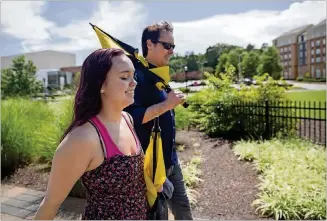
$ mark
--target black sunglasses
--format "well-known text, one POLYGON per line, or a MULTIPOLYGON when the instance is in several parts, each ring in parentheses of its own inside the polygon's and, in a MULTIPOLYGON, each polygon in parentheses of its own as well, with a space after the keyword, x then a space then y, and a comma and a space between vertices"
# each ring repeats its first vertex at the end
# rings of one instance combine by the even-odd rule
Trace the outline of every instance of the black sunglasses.
POLYGON ((163 45, 164 49, 169 50, 172 48, 173 50, 175 47, 175 45, 170 43, 159 41, 151 41, 154 43, 161 43, 163 45))

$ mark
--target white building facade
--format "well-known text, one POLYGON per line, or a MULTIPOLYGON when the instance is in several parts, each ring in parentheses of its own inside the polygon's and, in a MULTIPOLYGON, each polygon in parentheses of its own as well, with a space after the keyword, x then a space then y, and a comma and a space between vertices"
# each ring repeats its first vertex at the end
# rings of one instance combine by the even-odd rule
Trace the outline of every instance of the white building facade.
POLYGON ((36 78, 41 81, 45 87, 49 87, 53 88, 62 89, 64 85, 69 85, 72 83, 73 73, 59 70, 63 67, 69 67, 76 66, 76 55, 71 53, 62 52, 47 50, 43 51, 29 53, 10 56, 5 56, 1 57, 1 69, 8 68, 12 65, 13 59, 19 56, 24 55, 26 61, 31 60, 36 67, 36 78))

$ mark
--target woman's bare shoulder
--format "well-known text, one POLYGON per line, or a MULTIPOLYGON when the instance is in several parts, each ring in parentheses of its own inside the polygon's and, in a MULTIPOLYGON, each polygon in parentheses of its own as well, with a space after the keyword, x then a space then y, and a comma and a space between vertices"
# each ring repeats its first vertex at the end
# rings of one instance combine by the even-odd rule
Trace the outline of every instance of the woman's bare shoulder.
POLYGON ((73 129, 63 140, 60 144, 58 148, 58 150, 63 149, 74 149, 80 151, 88 151, 86 152, 92 151, 97 146, 99 141, 99 137, 94 127, 88 122, 84 124, 73 129))

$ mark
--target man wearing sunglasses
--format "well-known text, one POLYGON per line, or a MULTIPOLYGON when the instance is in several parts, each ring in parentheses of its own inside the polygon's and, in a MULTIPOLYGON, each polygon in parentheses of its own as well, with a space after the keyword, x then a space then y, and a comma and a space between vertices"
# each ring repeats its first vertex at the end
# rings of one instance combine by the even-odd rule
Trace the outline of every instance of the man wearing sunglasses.
MULTIPOLYGON (((166 173, 168 179, 163 189, 167 191, 169 196, 168 204, 176 220, 193 220, 189 200, 187 195, 182 173, 175 147, 175 137, 176 133, 174 108, 185 101, 183 92, 177 91, 172 91, 167 94, 164 90, 160 91, 156 87, 142 70, 136 67, 135 75, 135 79, 138 83, 135 90, 134 100, 134 104, 125 109, 132 115, 136 132, 144 150, 148 147, 152 129, 155 117, 159 116, 159 123, 161 130, 161 134, 166 173)), ((150 68, 160 67, 169 65, 169 59, 173 54, 174 47, 173 26, 168 22, 161 22, 149 26, 144 29, 142 35, 142 47, 143 55, 149 64, 150 68)))

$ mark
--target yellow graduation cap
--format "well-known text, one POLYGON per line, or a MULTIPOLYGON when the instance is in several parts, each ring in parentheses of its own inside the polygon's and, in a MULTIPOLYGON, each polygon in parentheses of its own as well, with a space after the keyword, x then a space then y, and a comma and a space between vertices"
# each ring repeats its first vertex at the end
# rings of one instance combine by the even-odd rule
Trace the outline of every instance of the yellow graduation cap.
MULTIPOLYGON (((166 173, 164 160, 163 156, 161 135, 160 135, 159 118, 156 118, 154 126, 152 130, 149 144, 145 154, 144 169, 144 173, 147 190, 147 199, 151 208, 153 206, 157 198, 157 194, 159 190, 162 186, 166 179, 166 173)), ((96 26, 90 23, 96 33, 102 47, 103 48, 118 48, 123 50, 127 56, 129 56, 133 62, 136 62, 143 65, 143 67, 149 70, 153 75, 157 76, 155 81, 156 87, 160 90, 166 89, 169 85, 170 78, 169 71, 169 66, 154 68, 150 69, 148 63, 143 56, 139 55, 137 49, 115 38, 102 30, 96 26)))

